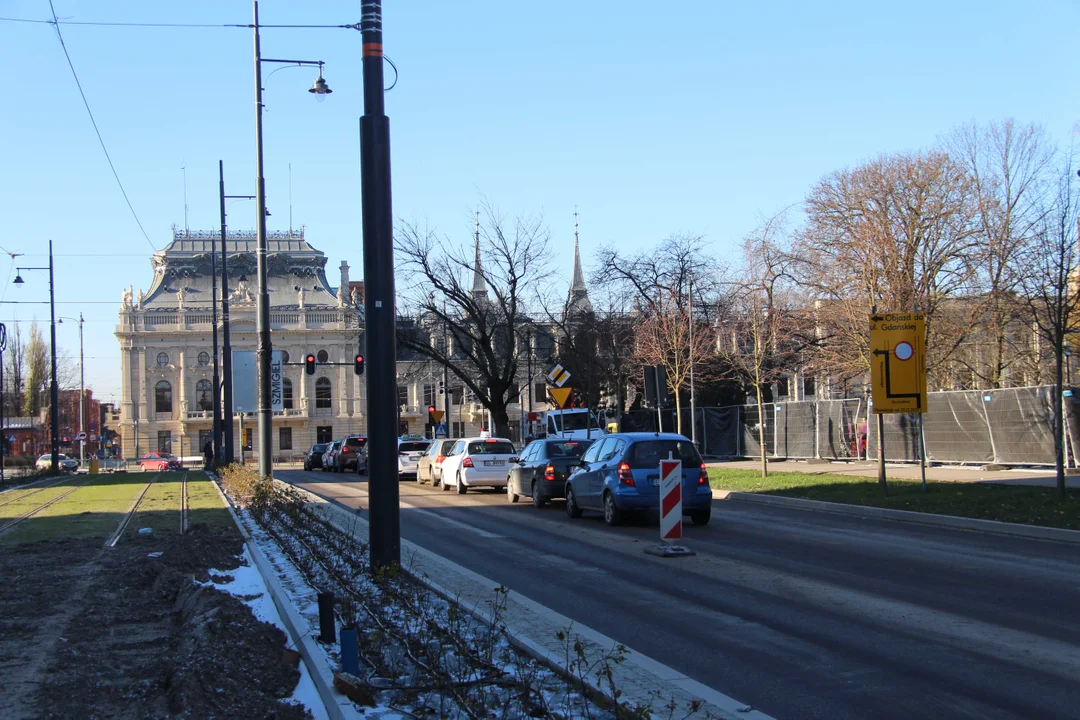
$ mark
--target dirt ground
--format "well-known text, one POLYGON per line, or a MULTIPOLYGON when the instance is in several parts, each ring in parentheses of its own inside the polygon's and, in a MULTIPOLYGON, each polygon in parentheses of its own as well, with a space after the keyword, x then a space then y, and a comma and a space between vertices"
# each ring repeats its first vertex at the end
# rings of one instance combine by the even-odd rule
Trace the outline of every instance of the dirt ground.
POLYGON ((127 536, 114 548, 103 548, 100 540, 64 539, 0 547, 0 715, 7 720, 26 718, 309 718, 307 709, 280 700, 291 695, 300 676, 295 666, 281 661, 287 638, 279 629, 258 621, 239 599, 192 581, 208 579, 207 568, 234 569, 242 546, 239 538, 210 532, 205 525, 194 525, 185 536, 127 536), (165 553, 157 559, 147 555, 156 550, 165 553))

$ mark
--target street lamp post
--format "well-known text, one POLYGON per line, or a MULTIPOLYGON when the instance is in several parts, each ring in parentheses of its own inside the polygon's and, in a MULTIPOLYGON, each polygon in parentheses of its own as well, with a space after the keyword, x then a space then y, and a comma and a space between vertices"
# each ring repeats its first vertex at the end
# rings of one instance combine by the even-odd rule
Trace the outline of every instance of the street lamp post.
POLYGON ((51 472, 58 473, 59 441, 59 422, 58 399, 56 337, 56 326, 53 260, 53 247, 51 239, 49 245, 49 262, 48 267, 16 267, 16 277, 13 282, 18 288, 25 283, 20 274, 22 270, 47 270, 49 274, 51 363, 50 400, 51 456, 51 472))
POLYGON ((309 92, 319 95, 332 93, 322 77, 323 61, 293 60, 262 58, 261 53, 257 0, 253 4, 255 104, 256 160, 256 179, 257 289, 258 293, 256 315, 257 332, 258 442, 258 472, 260 479, 271 479, 272 427, 271 382, 270 372, 272 348, 270 333, 269 298, 266 263, 267 247, 265 218, 266 214, 263 150, 262 112, 262 63, 268 63, 303 66, 318 66, 319 75, 309 92))
POLYGON ((370 557, 372 568, 376 570, 400 564, 400 524, 397 461, 398 408, 396 397, 396 319, 393 256, 389 120, 384 111, 384 96, 381 0, 363 0, 361 7, 362 58, 364 94, 364 113, 360 121, 362 214, 365 290, 365 334, 368 339, 369 374, 368 378, 369 458, 369 477, 370 557))

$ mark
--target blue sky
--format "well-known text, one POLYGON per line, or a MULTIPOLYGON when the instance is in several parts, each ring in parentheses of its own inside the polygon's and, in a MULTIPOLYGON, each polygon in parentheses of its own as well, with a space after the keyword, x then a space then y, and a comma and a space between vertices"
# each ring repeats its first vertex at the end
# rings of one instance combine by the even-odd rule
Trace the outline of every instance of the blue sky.
MULTIPOLYGON (((634 250, 679 231, 705 235, 717 256, 727 257, 761 217, 798 202, 821 176, 883 153, 924 148, 962 122, 1012 119, 1043 124, 1054 141, 1068 144, 1076 131, 1078 3, 1064 0, 1019 2, 769 3, 602 1, 552 4, 497 1, 384 0, 385 48, 401 75, 386 101, 392 132, 394 214, 467 241, 476 207, 485 196, 507 214, 542 213, 552 230, 554 249, 571 259, 573 212, 578 207, 585 264, 602 243, 634 250)), ((119 174, 151 242, 142 236, 113 180, 51 25, 0 22, 3 103, 0 107, 0 203, 5 251, 27 253, 14 264, 41 265, 46 240, 55 241, 59 315, 86 314, 87 382, 103 400, 120 399, 119 350, 113 334, 122 287, 150 284, 149 253, 169 242, 172 225, 184 226, 184 165, 186 169, 189 228, 217 228, 217 160, 224 159, 229 194, 254 192, 252 44, 250 30, 221 28, 137 28, 62 26, 64 38, 119 174)), ((362 112, 359 32, 337 29, 268 29, 263 31, 263 56, 326 61, 325 77, 335 93, 321 104, 306 92, 315 75, 307 69, 286 69, 264 78, 267 193, 271 230, 289 227, 289 166, 291 162, 293 226, 306 225, 308 240, 328 255, 330 269, 345 259, 361 275, 358 119, 362 112)), ((231 0, 155 3, 54 0, 59 17, 75 21, 225 24, 251 22, 251 3, 231 0)), ((264 0, 260 20, 268 24, 342 24, 359 20, 359 2, 264 0)), ((26 273, 27 287, 13 290, 13 263, 0 254, 1 299, 47 300, 47 279, 43 273, 26 273)), ((48 1, 4 0, 2 17, 48 19, 48 1)), ((47 319, 47 306, 1 305, 0 321, 47 319)), ((235 200, 228 205, 232 228, 253 228, 253 203, 235 200)), ((66 323, 58 331, 58 344, 77 354, 77 327, 66 323)))

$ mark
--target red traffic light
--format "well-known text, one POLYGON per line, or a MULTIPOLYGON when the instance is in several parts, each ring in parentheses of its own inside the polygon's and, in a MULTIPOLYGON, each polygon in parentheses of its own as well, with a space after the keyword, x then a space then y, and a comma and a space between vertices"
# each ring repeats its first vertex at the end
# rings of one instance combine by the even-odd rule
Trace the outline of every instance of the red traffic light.
POLYGON ((435 406, 431 405, 433 406, 428 406, 427 410, 429 414, 433 414, 436 410, 435 406))
POLYGON ((315 355, 310 353, 305 356, 305 370, 306 374, 311 375, 315 373, 315 367, 316 359, 315 355))
POLYGON ((357 375, 362 375, 364 371, 364 354, 356 354, 354 361, 354 373, 357 375))

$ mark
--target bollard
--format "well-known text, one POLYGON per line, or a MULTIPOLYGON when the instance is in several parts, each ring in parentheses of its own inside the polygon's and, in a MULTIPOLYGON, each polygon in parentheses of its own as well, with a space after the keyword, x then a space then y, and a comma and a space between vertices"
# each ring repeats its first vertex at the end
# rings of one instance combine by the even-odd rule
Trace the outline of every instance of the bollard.
POLYGON ((358 638, 358 633, 356 628, 347 628, 343 627, 340 632, 340 652, 342 668, 343 672, 359 677, 360 670, 359 665, 358 638))
POLYGON ((319 641, 328 644, 333 642, 335 638, 334 596, 334 592, 319 592, 317 597, 320 629, 319 641))

